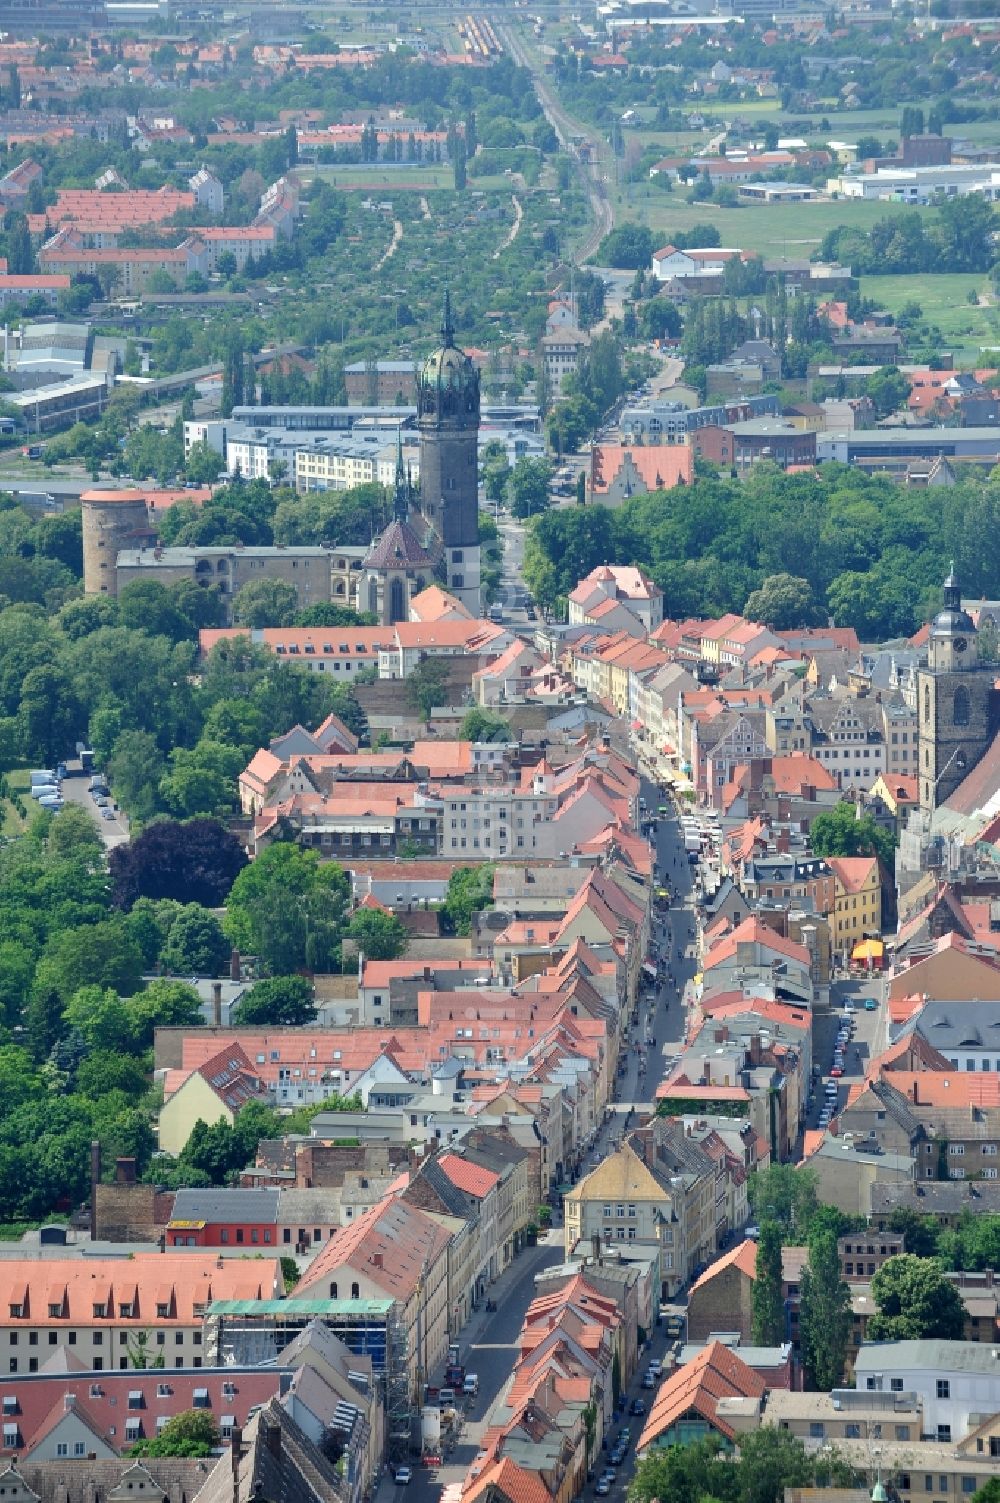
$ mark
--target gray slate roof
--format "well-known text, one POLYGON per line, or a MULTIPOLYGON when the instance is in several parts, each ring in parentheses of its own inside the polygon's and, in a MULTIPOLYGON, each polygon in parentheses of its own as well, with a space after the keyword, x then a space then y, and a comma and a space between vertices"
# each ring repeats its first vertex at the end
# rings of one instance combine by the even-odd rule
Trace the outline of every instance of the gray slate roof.
POLYGON ((218 1222, 233 1221, 269 1223, 277 1223, 279 1200, 279 1190, 266 1188, 214 1188, 182 1189, 176 1193, 172 1220, 182 1220, 218 1222))

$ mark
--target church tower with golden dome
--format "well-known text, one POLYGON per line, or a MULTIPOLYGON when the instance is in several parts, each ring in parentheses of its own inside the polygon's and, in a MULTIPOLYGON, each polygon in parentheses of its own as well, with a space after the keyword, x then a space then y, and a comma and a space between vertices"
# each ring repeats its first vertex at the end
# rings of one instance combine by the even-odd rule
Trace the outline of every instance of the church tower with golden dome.
POLYGON ((420 439, 420 511, 442 545, 445 587, 476 616, 482 614, 478 507, 478 433, 480 418, 480 378, 469 356, 456 346, 449 297, 446 293, 440 346, 423 364, 418 387, 418 420, 420 439))

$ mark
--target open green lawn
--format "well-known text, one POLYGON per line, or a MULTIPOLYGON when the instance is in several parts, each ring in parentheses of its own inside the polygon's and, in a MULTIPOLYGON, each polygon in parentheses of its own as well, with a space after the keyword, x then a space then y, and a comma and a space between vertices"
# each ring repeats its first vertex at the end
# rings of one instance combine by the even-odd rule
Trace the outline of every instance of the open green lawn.
POLYGON ((705 203, 688 204, 683 192, 667 193, 652 185, 634 184, 617 195, 616 221, 630 219, 650 225, 666 244, 672 232, 689 229, 696 224, 712 223, 718 227, 722 244, 755 251, 764 256, 786 255, 793 258, 808 258, 829 230, 844 224, 864 230, 889 215, 905 212, 907 206, 885 203, 871 203, 858 200, 781 205, 757 205, 728 209, 705 203))
MULTIPOLYGON (((17 811, 9 801, 3 800, 0 804, 0 835, 10 837, 20 834, 25 827, 26 821, 17 811)), ((30 797, 30 772, 27 768, 8 772, 7 777, 8 784, 12 790, 20 794, 29 813, 33 807, 33 802, 30 797)))
POLYGON ((971 305, 967 300, 968 292, 989 293, 989 279, 983 275, 969 274, 915 276, 867 276, 860 279, 861 293, 895 314, 908 302, 919 302, 928 322, 940 328, 946 348, 954 353, 957 364, 979 366, 995 363, 997 356, 984 354, 982 346, 1000 346, 1000 309, 994 303, 987 307, 971 305))
POLYGON ((353 167, 320 164, 300 169, 300 175, 307 181, 315 176, 341 190, 390 191, 405 191, 424 192, 436 189, 448 189, 454 187, 453 169, 445 166, 426 167, 422 166, 410 167, 404 164, 395 170, 391 164, 384 167, 353 167))

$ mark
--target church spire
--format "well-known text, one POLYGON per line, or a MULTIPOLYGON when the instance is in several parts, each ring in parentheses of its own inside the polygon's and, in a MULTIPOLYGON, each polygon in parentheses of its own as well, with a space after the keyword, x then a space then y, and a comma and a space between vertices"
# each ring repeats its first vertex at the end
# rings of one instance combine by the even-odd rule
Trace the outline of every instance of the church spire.
POLYGON ((397 448, 394 491, 394 516, 397 521, 406 521, 408 516, 410 501, 410 487, 407 473, 404 468, 401 435, 401 428, 397 428, 397 448))
POLYGON ((449 290, 445 290, 443 317, 441 332, 443 347, 448 348, 454 344, 454 328, 452 316, 449 290))

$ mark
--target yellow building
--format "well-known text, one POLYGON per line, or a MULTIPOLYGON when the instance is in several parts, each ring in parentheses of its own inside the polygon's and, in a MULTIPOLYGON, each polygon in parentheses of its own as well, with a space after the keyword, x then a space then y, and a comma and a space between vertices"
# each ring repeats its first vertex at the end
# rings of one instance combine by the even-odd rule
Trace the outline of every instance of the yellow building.
POLYGON ((631 1147, 626 1143, 564 1195, 564 1244, 568 1258, 579 1240, 598 1237, 602 1244, 627 1243, 658 1244, 660 1251, 661 1286, 671 1292, 686 1280, 686 1252, 684 1244, 684 1205, 679 1191, 677 1204, 672 1190, 657 1177, 631 1147))
POLYGON ((159 1116, 159 1145, 162 1150, 176 1156, 183 1150, 196 1123, 200 1120, 209 1125, 222 1121, 232 1126, 243 1106, 254 1100, 263 1101, 267 1095, 263 1083, 255 1074, 248 1057, 238 1044, 231 1044, 201 1065, 191 1070, 168 1071, 164 1084, 165 1100, 159 1116))
POLYGON ((880 867, 876 856, 858 857, 826 857, 827 863, 836 877, 836 886, 832 941, 836 952, 850 954, 856 944, 868 936, 880 937, 882 927, 881 912, 882 908, 880 867))

